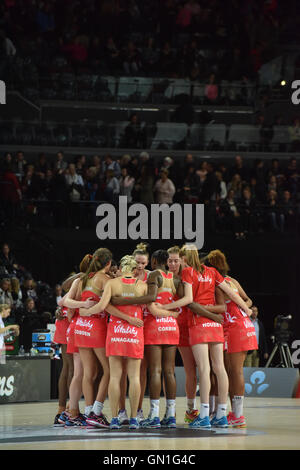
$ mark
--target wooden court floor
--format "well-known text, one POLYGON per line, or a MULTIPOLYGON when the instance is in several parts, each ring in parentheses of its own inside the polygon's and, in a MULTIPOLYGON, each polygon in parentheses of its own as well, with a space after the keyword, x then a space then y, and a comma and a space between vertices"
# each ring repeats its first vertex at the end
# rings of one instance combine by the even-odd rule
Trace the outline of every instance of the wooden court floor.
MULTIPOLYGON (((0 450, 96 450, 100 451, 121 450, 196 450, 300 450, 300 399, 258 398, 246 398, 244 412, 247 422, 247 429, 205 430, 191 430, 184 424, 185 398, 177 398, 177 430, 146 430, 129 431, 127 427, 116 431, 97 429, 53 427, 53 420, 57 410, 57 401, 41 403, 11 404, 0 405, 0 450)), ((149 398, 144 399, 144 414, 147 415, 149 410, 149 398)), ((109 405, 107 401, 103 412, 110 418, 109 405)), ((164 413, 165 400, 161 397, 161 418, 164 413)), ((80 410, 84 411, 84 405, 82 401, 80 410)), ((127 408, 129 410, 129 402, 127 408)))

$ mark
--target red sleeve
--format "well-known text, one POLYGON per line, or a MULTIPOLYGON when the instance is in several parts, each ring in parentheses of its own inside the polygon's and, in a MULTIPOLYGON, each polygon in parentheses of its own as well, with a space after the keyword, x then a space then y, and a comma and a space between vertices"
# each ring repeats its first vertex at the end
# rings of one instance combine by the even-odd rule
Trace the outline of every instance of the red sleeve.
POLYGON ((185 282, 192 285, 193 283, 193 269, 191 267, 187 267, 182 270, 181 278, 182 282, 185 282))
POLYGON ((215 275, 215 280, 217 285, 221 284, 225 279, 215 268, 213 268, 215 275))

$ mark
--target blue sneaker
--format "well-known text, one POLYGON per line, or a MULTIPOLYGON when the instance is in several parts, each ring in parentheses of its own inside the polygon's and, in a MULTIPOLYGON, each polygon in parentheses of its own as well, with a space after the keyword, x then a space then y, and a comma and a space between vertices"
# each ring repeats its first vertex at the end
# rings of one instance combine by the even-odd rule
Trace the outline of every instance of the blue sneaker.
POLYGON ((118 417, 114 418, 112 418, 110 425, 110 429, 120 429, 121 427, 120 421, 118 417))
POLYGON ((164 417, 160 424, 161 424, 161 427, 170 428, 176 428, 176 418, 174 417, 168 417, 168 419, 165 415, 164 417))
POLYGON ((160 420, 159 417, 156 417, 152 418, 148 417, 148 418, 140 422, 141 427, 146 428, 160 428, 161 426, 160 420))
POLYGON ((226 428, 228 427, 228 421, 226 416, 221 417, 223 418, 217 419, 215 415, 211 421, 211 426, 215 427, 226 428))
POLYGON ((86 421, 86 416, 82 414, 78 414, 80 415, 75 418, 68 417, 68 418, 65 423, 65 426, 69 427, 70 426, 77 426, 85 427, 88 425, 86 421))
POLYGON ((201 419, 199 415, 193 422, 189 423, 189 428, 200 429, 209 429, 211 428, 211 424, 209 420, 209 418, 207 415, 206 417, 201 419))
POLYGON ((129 429, 138 429, 140 426, 137 418, 130 418, 129 423, 129 429))
POLYGON ((53 424, 55 424, 64 425, 69 418, 69 415, 64 411, 58 416, 57 421, 58 422, 53 424))

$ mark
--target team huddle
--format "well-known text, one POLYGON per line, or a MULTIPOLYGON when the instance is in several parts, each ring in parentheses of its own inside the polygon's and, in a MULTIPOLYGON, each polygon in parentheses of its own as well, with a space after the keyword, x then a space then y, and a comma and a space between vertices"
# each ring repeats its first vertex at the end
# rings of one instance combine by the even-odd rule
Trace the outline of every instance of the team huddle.
POLYGON ((146 244, 139 244, 133 254, 124 256, 117 266, 113 261, 113 254, 106 248, 100 248, 92 255, 86 255, 81 262, 79 273, 65 281, 64 288, 67 293, 60 302, 60 311, 57 316, 54 342, 61 344, 64 362, 67 369, 72 357, 72 372, 64 375, 67 379, 68 404, 65 397, 60 397, 59 408, 54 424, 69 426, 90 426, 117 429, 129 424, 129 429, 148 428, 176 428, 176 392, 175 359, 177 348, 180 353, 184 367, 186 380, 185 385, 187 407, 184 420, 191 429, 234 426, 245 427, 246 423, 243 413, 244 384, 243 365, 247 352, 258 348, 254 326, 250 320, 252 302, 237 280, 228 275, 229 267, 224 254, 219 250, 213 250, 204 259, 200 259, 197 246, 188 245, 155 251, 150 258, 146 244), (150 411, 148 417, 144 417, 142 408, 147 382, 150 396, 150 411), (160 399, 162 387, 166 398, 165 416, 160 420, 160 399), (108 396, 112 416, 110 424, 103 412, 104 402, 108 396), (200 409, 196 406, 197 370, 199 375, 200 409), (130 407, 130 418, 125 407, 127 384, 130 407), (85 403, 84 413, 80 413, 79 403, 83 394, 85 403), (97 384, 98 368, 100 363, 102 371, 101 381, 97 384), (228 395, 231 403, 231 412, 227 413, 228 395), (151 271, 146 269, 150 261, 151 271))

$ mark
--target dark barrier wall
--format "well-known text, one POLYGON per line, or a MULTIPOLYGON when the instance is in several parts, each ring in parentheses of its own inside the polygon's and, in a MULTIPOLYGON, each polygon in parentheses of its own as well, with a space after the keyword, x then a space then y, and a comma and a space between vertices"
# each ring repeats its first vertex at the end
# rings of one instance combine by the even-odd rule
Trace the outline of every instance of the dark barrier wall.
MULTIPOLYGON (((261 234, 244 241, 235 241, 231 235, 210 234, 204 237, 205 241, 203 251, 207 251, 218 248, 225 252, 231 269, 230 274, 238 279, 259 310, 259 317, 263 322, 268 335, 272 335, 275 316, 279 314, 292 315, 292 326, 295 340, 300 340, 300 320, 299 303, 300 269, 299 255, 300 251, 300 241, 298 235, 261 234)), ((46 229, 40 230, 34 228, 29 231, 14 229, 1 231, 1 241, 8 240, 19 263, 28 268, 33 275, 34 279, 46 281, 52 286, 61 281, 73 270, 77 268, 83 256, 102 246, 107 246, 112 252, 117 262, 120 257, 133 251, 140 240, 101 241, 96 237, 96 230, 46 229)), ((159 248, 167 248, 175 244, 181 244, 178 240, 165 241, 149 240, 151 252, 159 248)))

